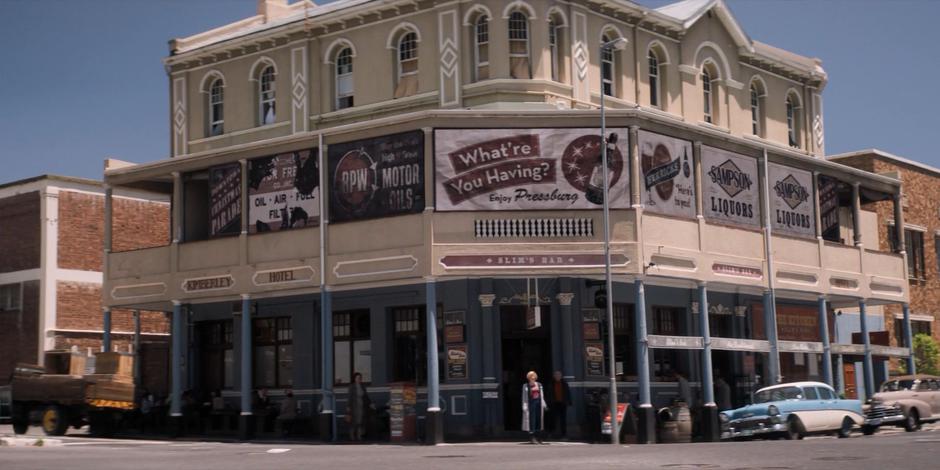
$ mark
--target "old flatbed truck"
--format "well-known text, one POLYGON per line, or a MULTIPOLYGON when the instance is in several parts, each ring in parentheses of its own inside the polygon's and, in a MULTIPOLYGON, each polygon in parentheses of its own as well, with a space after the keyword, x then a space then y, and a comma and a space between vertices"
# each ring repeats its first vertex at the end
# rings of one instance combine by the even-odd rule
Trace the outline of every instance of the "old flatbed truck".
POLYGON ((54 360, 47 355, 47 367, 19 364, 11 380, 12 422, 15 434, 24 434, 32 424, 39 424, 48 436, 62 436, 71 425, 76 429, 88 424, 93 435, 111 435, 115 430, 117 425, 135 406, 135 389, 132 373, 132 356, 109 352, 98 354, 94 362, 94 373, 86 373, 85 362, 80 355, 68 354, 54 360))

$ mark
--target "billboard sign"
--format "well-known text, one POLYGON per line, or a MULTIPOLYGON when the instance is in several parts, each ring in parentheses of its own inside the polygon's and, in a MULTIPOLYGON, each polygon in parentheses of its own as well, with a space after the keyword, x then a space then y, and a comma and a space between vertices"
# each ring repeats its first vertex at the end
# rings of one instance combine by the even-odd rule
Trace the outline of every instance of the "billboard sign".
POLYGON ((638 134, 640 154, 641 180, 641 198, 646 211, 675 216, 694 218, 696 214, 694 173, 692 170, 693 162, 692 142, 646 131, 640 130, 638 134))
POLYGON ((768 174, 770 189, 771 226, 773 231, 802 236, 815 237, 815 221, 813 195, 813 177, 811 172, 772 163, 768 163, 768 174))
POLYGON ((758 168, 756 159, 709 146, 703 146, 701 155, 703 179, 702 183, 703 197, 703 213, 708 220, 752 226, 760 226, 758 168))
POLYGON ((328 146, 330 188, 330 220, 334 222, 351 221, 422 212, 425 207, 424 148, 424 131, 418 130, 403 133, 337 144, 328 146))
POLYGON ((209 213, 210 237, 239 234, 241 230, 241 166, 237 163, 209 168, 209 213))
POLYGON ((320 197, 318 149, 291 152, 248 160, 249 228, 250 233, 276 231, 300 227, 315 226, 319 225, 320 207, 320 197))
MULTIPOLYGON (((597 129, 557 128, 553 129, 440 129, 435 132, 436 211, 597 209, 603 206, 603 173, 601 139, 597 129)), ((608 150, 610 203, 612 208, 630 208, 630 196, 626 145, 628 129, 609 129, 622 138, 608 150)))

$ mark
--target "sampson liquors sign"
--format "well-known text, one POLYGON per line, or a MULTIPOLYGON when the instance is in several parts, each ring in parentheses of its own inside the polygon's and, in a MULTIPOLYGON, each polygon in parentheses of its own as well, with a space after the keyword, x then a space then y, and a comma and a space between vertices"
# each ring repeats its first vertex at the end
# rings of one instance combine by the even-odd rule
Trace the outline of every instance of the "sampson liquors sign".
POLYGON ((812 187, 813 177, 811 172, 796 169, 781 165, 770 163, 768 167, 768 171, 770 190, 771 222, 773 231, 811 237, 815 237, 815 220, 812 187))
POLYGON ((641 197, 646 211, 670 215, 694 218, 696 214, 692 148, 691 142, 641 130, 638 134, 642 175, 641 180, 641 197))
MULTIPOLYGON (((593 209, 602 207, 604 179, 601 152, 601 138, 596 129, 444 129, 435 131, 436 209, 440 211, 475 210, 534 210, 593 209)), ((627 129, 609 129, 622 137, 616 145, 610 145, 608 153, 610 206, 616 208, 630 207, 628 170, 625 162, 627 129)))
POLYGON ((703 146, 702 151, 704 214, 709 220, 755 226, 760 226, 758 175, 757 159, 707 146, 703 146))

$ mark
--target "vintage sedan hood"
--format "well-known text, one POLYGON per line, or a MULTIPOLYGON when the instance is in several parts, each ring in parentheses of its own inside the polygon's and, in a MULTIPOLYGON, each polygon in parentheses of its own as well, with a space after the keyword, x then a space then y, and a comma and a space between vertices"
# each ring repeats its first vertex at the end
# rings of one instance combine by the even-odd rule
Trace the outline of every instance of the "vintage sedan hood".
POLYGON ((744 419, 753 417, 766 416, 768 413, 768 406, 774 403, 764 403, 760 404, 754 404, 745 406, 737 409, 724 411, 723 413, 727 415, 731 420, 744 419))

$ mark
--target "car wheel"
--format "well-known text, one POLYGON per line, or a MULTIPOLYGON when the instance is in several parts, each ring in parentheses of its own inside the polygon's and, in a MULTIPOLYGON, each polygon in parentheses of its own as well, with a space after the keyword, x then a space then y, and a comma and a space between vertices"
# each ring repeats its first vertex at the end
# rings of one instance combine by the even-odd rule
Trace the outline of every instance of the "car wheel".
POLYGON ((917 410, 912 408, 907 414, 904 424, 904 429, 908 432, 914 432, 920 428, 919 416, 917 410))
POLYGON ((852 429, 854 425, 854 421, 849 417, 844 417, 840 428, 837 434, 839 438, 846 438, 850 437, 852 429))
POLYGON ((798 440, 803 439, 804 435, 803 428, 801 423, 798 418, 792 418, 788 420, 787 431, 786 429, 784 437, 788 440, 798 440))
POLYGON ((29 426, 29 410, 25 406, 19 405, 14 405, 11 419, 13 430, 15 434, 26 434, 29 426))
POLYGON ((50 405, 43 411, 42 418, 42 427, 45 434, 51 436, 63 436, 68 428, 68 420, 65 411, 62 407, 55 405, 50 405))
POLYGON ((872 435, 877 431, 877 427, 869 425, 865 425, 862 427, 862 431, 864 435, 868 436, 872 435))

